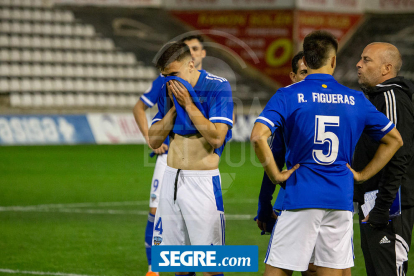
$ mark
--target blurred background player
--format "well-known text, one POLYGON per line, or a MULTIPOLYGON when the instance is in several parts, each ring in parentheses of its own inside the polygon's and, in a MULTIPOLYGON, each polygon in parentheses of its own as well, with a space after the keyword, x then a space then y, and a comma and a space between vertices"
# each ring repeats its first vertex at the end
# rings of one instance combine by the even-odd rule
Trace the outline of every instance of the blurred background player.
MULTIPOLYGON (((226 143, 231 137, 233 110, 232 91, 228 81, 220 77, 210 74, 203 70, 198 71, 194 66, 189 47, 183 43, 177 42, 164 45, 157 62, 157 67, 166 78, 166 87, 163 91, 164 95, 158 102, 159 111, 153 120, 148 133, 150 144, 153 148, 160 147, 165 138, 170 134, 170 146, 166 168, 160 193, 160 202, 156 213, 153 243, 159 245, 225 245, 225 224, 223 200, 221 190, 221 181, 218 166, 219 160, 226 143)), ((204 275, 224 275, 221 273, 204 273, 204 275)), ((188 273, 182 272, 175 275, 188 275, 188 273)))
POLYGON ((282 212, 274 228, 266 257, 265 276, 284 275, 291 275, 293 271, 306 271, 311 261, 317 266, 317 275, 342 275, 342 269, 353 266, 352 234, 353 222, 352 216, 353 206, 352 202, 353 180, 363 181, 375 175, 390 159, 402 144, 402 139, 392 123, 369 102, 362 93, 345 87, 336 82, 332 75, 336 67, 337 40, 332 34, 322 31, 315 31, 306 36, 303 46, 304 50, 304 61, 307 66, 309 75, 303 81, 278 90, 257 119, 252 132, 251 140, 258 158, 272 182, 276 184, 287 180, 285 199, 282 212), (383 143, 369 165, 360 172, 353 171, 349 166, 356 143, 363 130, 371 136, 383 143), (286 163, 289 170, 280 172, 273 157, 271 150, 266 140, 278 128, 282 128, 286 146, 287 156, 286 163))
MULTIPOLYGON (((366 218, 361 208, 359 209, 361 240, 361 245, 365 261, 367 276, 379 276, 406 275, 408 267, 407 263, 414 220, 414 165, 413 161, 414 151, 414 107, 412 101, 412 97, 414 93, 414 84, 398 75, 403 64, 399 50, 394 45, 387 43, 371 43, 364 49, 360 60, 357 64, 359 84, 371 102, 379 111, 383 113, 394 123, 401 134, 404 142, 403 146, 380 172, 362 185, 356 185, 354 193, 354 200, 358 202, 361 207, 365 202, 365 194, 377 190, 375 204, 366 218), (401 215, 393 218, 389 223, 390 208, 401 186, 401 215)), ((366 135, 362 135, 356 147, 353 167, 357 170, 366 165, 375 153, 379 144, 366 135)))
MULTIPOLYGON (((148 215, 147 225, 145 233, 145 245, 147 258, 149 267, 147 276, 151 276, 151 250, 155 215, 157 207, 158 207, 160 187, 162 182, 165 169, 167 165, 167 155, 169 143, 169 138, 167 137, 163 144, 158 149, 153 149, 153 153, 157 156, 157 159, 151 184, 150 201, 150 211, 148 215)), ((154 80, 151 86, 146 93, 142 95, 140 99, 136 104, 133 110, 134 117, 143 136, 148 146, 150 147, 148 135, 148 123, 146 115, 146 110, 155 106, 160 96, 164 82, 164 77, 161 73, 156 80, 154 80)), ((185 43, 189 46, 194 63, 197 70, 202 70, 202 61, 206 56, 206 52, 203 46, 204 39, 199 35, 194 35, 183 38, 181 41, 185 43)))

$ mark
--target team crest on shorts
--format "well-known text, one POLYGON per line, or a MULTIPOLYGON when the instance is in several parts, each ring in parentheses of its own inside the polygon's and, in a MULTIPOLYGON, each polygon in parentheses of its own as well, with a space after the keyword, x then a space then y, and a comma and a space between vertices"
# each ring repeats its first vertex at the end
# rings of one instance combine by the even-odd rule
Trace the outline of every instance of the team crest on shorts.
POLYGON ((152 201, 154 201, 157 197, 157 195, 155 194, 151 194, 151 196, 150 196, 152 201))
POLYGON ((162 237, 158 236, 154 236, 154 245, 160 245, 162 242, 162 237))

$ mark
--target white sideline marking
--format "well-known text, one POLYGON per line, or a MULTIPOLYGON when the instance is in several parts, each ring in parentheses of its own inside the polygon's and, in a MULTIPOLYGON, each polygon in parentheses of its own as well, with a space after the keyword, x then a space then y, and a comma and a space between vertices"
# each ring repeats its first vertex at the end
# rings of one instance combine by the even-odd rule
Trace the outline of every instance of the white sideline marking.
POLYGON ((0 207, 0 212, 10 211, 31 212, 53 212, 70 213, 74 213, 97 214, 117 214, 115 215, 121 214, 144 215, 148 215, 148 211, 143 211, 129 210, 131 211, 123 210, 100 209, 87 209, 65 208, 57 208, 55 209, 42 207, 44 208, 37 208, 32 206, 28 207, 16 206, 13 206, 9 207, 0 207))
POLYGON ((8 269, 0 269, 0 272, 14 274, 24 274, 41 275, 45 275, 64 276, 94 276, 92 275, 77 274, 69 273, 51 272, 32 271, 24 271, 8 269))
MULTIPOLYGON (((28 206, 0 206, 0 212, 14 211, 15 212, 46 212, 69 213, 97 214, 124 215, 140 215, 147 216, 149 211, 127 210, 97 209, 90 209, 68 208, 69 207, 87 207, 122 206, 130 206, 148 204, 148 201, 128 201, 126 202, 108 202, 86 203, 53 204, 48 204, 28 206)), ((252 220, 256 215, 242 214, 225 214, 226 220, 252 220)), ((245 199, 241 200, 232 199, 228 200, 225 200, 225 203, 255 203, 258 202, 254 199, 245 199)), ((354 224, 358 223, 358 220, 354 220, 354 224)))
MULTIPOLYGON (((9 207, 14 209, 18 208, 33 208, 37 209, 44 208, 48 209, 49 208, 63 208, 80 207, 78 208, 85 207, 97 207, 120 206, 130 206, 145 205, 149 204, 149 200, 142 201, 136 201, 114 202, 100 202, 78 203, 74 203, 52 204, 46 204, 23 206, 0 206, 0 211, 7 211, 9 207)), ((239 203, 255 203, 258 201, 255 199, 243 199, 239 200, 235 199, 228 199, 223 202, 228 204, 239 203)))
POLYGON ((114 202, 98 202, 80 203, 76 203, 56 204, 45 204, 29 206, 23 206, 25 207, 29 207, 44 208, 42 207, 50 208, 79 207, 92 207, 97 206, 95 207, 106 206, 127 206, 144 205, 149 204, 149 200, 144 200, 146 201, 134 201, 114 202))
MULTIPOLYGON (((27 206, 0 206, 0 212, 45 212, 68 213, 91 214, 99 214, 122 215, 138 215, 147 216, 149 211, 129 210, 98 209, 84 209, 80 207, 93 207, 128 206, 146 205, 150 202, 146 201, 137 201, 115 202, 78 203, 58 204, 46 204, 27 206)), ((245 214, 225 214, 226 220, 251 220, 255 217, 253 215, 245 214)), ((229 199, 224 202, 228 204, 237 203, 255 203, 258 201, 254 199, 245 199, 239 200, 233 199, 229 199)))
MULTIPOLYGON (((56 209, 44 208, 22 207, 23 206, 13 206, 9 207, 0 207, 0 212, 10 211, 25 212, 47 212, 68 213, 72 213, 95 214, 99 214, 122 215, 140 215, 147 216, 149 211, 140 211, 132 210, 128 211, 124 210, 120 210, 88 209, 63 208, 56 209)), ((254 216, 246 214, 245 215, 241 214, 226 214, 225 216, 227 220, 249 220, 254 218, 254 216)))

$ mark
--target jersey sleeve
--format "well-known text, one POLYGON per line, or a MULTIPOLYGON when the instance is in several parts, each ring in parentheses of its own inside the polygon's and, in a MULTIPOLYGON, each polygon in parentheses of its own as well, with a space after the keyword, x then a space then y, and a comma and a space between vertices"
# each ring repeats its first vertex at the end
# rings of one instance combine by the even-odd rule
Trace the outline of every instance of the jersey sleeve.
POLYGON ((147 107, 151 108, 157 103, 160 92, 164 84, 163 77, 160 75, 158 78, 153 81, 151 85, 147 90, 140 98, 140 99, 147 107))
POLYGON ((373 104, 367 99, 363 97, 365 104, 366 116, 364 132, 372 138, 377 141, 381 140, 388 132, 392 130, 395 126, 384 114, 377 110, 373 104))
POLYGON ((211 100, 212 103, 209 108, 209 120, 213 123, 223 123, 233 127, 233 104, 232 93, 231 88, 229 82, 225 81, 217 89, 213 95, 213 97, 211 100))
POLYGON ((172 105, 172 103, 169 97, 167 98, 166 94, 166 90, 165 89, 161 89, 160 94, 157 101, 158 111, 156 115, 154 117, 151 123, 151 125, 159 121, 164 117, 166 113, 169 109, 168 106, 171 107, 172 105), (165 92, 165 96, 164 93, 161 91, 164 91, 165 92))
POLYGON ((255 122, 259 122, 265 124, 270 129, 273 134, 277 127, 283 126, 284 118, 286 118, 286 102, 283 93, 279 90, 269 101, 262 112, 256 120, 255 122))

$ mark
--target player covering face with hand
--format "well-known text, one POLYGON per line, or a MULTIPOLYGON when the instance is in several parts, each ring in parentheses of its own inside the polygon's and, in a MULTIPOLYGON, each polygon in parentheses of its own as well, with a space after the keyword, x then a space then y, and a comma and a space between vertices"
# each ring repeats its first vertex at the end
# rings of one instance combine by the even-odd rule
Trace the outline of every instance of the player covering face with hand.
MULTIPOLYGON (((159 148, 153 149, 153 155, 155 155, 157 159, 151 183, 150 202, 150 211, 148 215, 147 225, 145 233, 145 246, 147 255, 148 265, 149 266, 147 276, 154 276, 159 274, 151 270, 151 253, 153 233, 155 213, 159 203, 160 190, 162 183, 163 177, 167 163, 167 156, 169 144, 169 140, 168 137, 159 148)), ((164 82, 164 76, 160 74, 158 78, 154 80, 151 86, 135 105, 133 113, 139 128, 149 146, 148 127, 148 123, 145 112, 149 108, 153 108, 157 103, 162 94, 164 82)), ((207 55, 203 45, 204 39, 199 35, 183 37, 182 41, 189 46, 194 65, 197 70, 202 70, 202 60, 207 55)))
MULTIPOLYGON (((157 62, 157 66, 165 77, 165 84, 162 97, 158 102, 159 111, 152 121, 152 125, 148 132, 150 145, 154 148, 159 147, 168 135, 170 139, 170 146, 167 160, 167 164, 160 193, 160 201, 155 217, 153 245, 225 245, 225 222, 223 200, 221 192, 221 180, 218 168, 219 159, 226 143, 231 137, 231 129, 233 125, 233 104, 230 84, 226 79, 210 74, 203 70, 197 70, 191 57, 188 46, 179 42, 166 44, 161 51, 157 62), (194 202, 199 202, 195 207, 194 202), (199 203, 204 207, 199 208, 199 203)), ((217 273, 204 273, 204 275, 224 275, 218 272, 217 273)), ((189 275, 185 271, 175 275, 189 275)))

